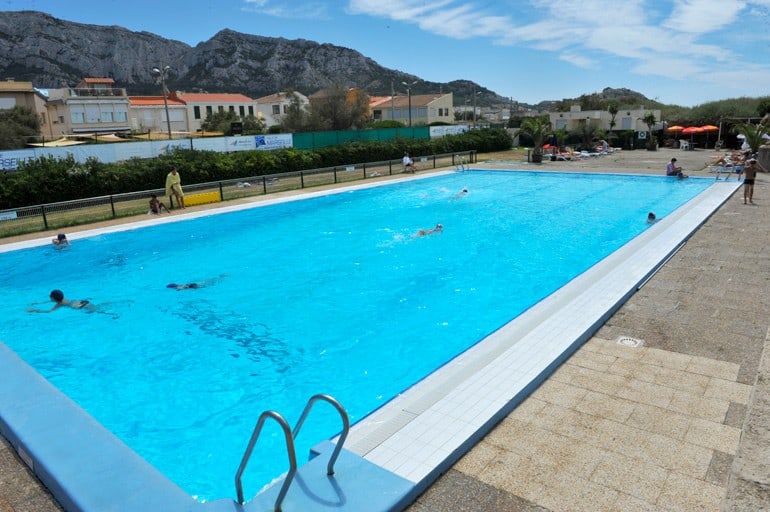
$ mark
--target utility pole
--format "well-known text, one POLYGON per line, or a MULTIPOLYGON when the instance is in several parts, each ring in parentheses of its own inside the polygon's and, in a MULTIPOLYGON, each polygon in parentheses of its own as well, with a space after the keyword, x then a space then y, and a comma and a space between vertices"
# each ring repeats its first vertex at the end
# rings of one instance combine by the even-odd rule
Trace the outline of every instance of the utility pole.
POLYGON ((165 82, 167 73, 171 69, 169 65, 159 68, 153 68, 152 72, 159 75, 160 77, 162 87, 163 97, 166 119, 168 135, 168 139, 171 140, 172 138, 171 125, 170 121, 168 104, 167 97, 167 91, 165 82))

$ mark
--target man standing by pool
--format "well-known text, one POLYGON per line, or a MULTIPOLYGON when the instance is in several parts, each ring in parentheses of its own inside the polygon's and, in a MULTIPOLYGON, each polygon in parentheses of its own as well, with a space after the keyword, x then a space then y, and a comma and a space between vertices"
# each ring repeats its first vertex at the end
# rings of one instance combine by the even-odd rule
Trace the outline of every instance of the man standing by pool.
POLYGON ((759 164, 755 158, 751 158, 743 167, 739 172, 739 176, 745 173, 744 180, 744 204, 749 204, 753 204, 753 197, 754 181, 758 170, 766 172, 764 168, 759 164))
POLYGON ((166 179, 165 190, 173 207, 173 201, 172 196, 176 197, 178 203, 183 209, 185 208, 184 199, 184 194, 181 185, 181 177, 178 173, 175 165, 168 174, 166 179))

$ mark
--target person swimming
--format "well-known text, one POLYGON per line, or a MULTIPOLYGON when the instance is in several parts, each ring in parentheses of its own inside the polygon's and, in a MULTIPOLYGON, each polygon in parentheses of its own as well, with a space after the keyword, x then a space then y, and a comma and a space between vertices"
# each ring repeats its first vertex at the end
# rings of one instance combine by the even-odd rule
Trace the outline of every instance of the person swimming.
POLYGON ((202 287, 202 286, 197 283, 178 284, 174 283, 170 283, 165 287, 178 290, 189 289, 196 289, 202 287))
POLYGON ((55 289, 50 292, 49 296, 51 301, 55 302, 54 306, 48 310, 43 310, 32 308, 27 310, 28 312, 39 313, 49 313, 61 307, 69 307, 73 309, 83 309, 89 312, 97 311, 97 307, 88 300, 69 300, 65 298, 63 292, 57 289, 55 289))
POLYGON ((195 289, 201 288, 215 284, 221 281, 228 274, 222 274, 216 277, 207 279, 201 282, 194 282, 182 284, 174 283, 173 282, 166 285, 167 288, 176 290, 195 289))
POLYGON ((434 234, 440 234, 443 232, 443 228, 442 224, 438 223, 434 228, 418 230, 415 236, 420 237, 429 235, 434 234))

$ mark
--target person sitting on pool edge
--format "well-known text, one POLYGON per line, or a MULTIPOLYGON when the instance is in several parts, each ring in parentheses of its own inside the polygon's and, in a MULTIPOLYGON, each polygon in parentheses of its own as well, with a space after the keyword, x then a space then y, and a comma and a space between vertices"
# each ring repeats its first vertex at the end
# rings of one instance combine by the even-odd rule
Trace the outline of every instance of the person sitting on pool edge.
POLYGON ((415 234, 415 236, 420 237, 429 235, 434 234, 440 234, 443 232, 443 228, 442 224, 438 223, 434 228, 417 230, 419 231, 415 234))
POLYGON ((89 312, 97 311, 97 307, 86 300, 69 300, 65 298, 63 292, 57 289, 51 291, 49 296, 51 301, 55 302, 54 306, 49 310, 43 310, 32 308, 27 310, 28 312, 37 313, 49 313, 61 307, 69 307, 75 309, 83 309, 89 312))
POLYGON ((166 213, 170 213, 169 209, 166 206, 163 202, 159 201, 156 194, 152 194, 149 203, 150 209, 148 213, 157 215, 161 213, 165 209, 166 213))
POLYGON ((676 166, 677 158, 672 158, 670 162, 667 164, 666 171, 666 176, 675 176, 681 179, 689 177, 687 175, 683 174, 681 166, 676 166))
POLYGON ((647 223, 651 224, 656 222, 657 220, 656 214, 653 212, 649 212, 647 218, 647 223))

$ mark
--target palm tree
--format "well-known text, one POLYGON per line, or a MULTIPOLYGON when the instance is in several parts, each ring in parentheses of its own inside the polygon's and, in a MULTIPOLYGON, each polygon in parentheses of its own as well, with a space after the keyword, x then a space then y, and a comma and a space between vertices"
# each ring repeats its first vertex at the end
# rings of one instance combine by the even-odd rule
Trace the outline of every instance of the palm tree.
POLYGON ((750 146, 752 153, 757 153, 760 147, 765 141, 763 135, 768 133, 768 128, 761 124, 742 123, 735 126, 732 130, 745 136, 746 143, 750 146))
POLYGON ((533 139, 534 146, 532 155, 533 157, 533 162, 537 163, 542 162, 543 151, 542 147, 546 137, 549 134, 551 125, 547 118, 543 117, 532 117, 524 119, 521 123, 521 133, 525 134, 533 139))
POLYGON ((654 125, 658 122, 653 113, 649 113, 641 119, 648 127, 649 137, 647 145, 647 149, 653 151, 657 149, 657 141, 653 133, 654 125))

